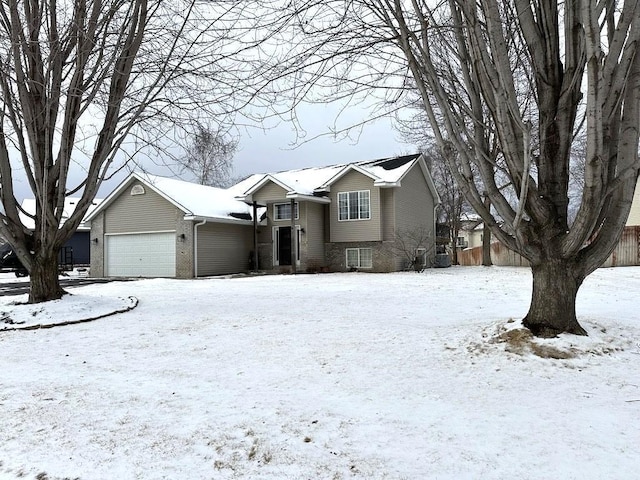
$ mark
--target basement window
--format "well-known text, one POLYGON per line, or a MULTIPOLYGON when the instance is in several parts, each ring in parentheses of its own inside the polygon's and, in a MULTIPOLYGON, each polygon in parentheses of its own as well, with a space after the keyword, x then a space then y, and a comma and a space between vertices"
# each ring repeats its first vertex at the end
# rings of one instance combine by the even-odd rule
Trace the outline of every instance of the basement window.
POLYGON ((346 264, 349 269, 361 268, 364 269, 372 269, 372 248, 346 248, 346 264))

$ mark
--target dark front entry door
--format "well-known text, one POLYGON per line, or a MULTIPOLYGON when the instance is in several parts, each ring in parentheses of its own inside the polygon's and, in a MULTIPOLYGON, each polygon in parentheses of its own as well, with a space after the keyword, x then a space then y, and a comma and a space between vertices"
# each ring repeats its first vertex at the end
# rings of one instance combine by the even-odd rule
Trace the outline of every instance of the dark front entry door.
POLYGON ((291 227, 278 227, 278 253, 279 265, 291 265, 292 256, 291 247, 291 227))

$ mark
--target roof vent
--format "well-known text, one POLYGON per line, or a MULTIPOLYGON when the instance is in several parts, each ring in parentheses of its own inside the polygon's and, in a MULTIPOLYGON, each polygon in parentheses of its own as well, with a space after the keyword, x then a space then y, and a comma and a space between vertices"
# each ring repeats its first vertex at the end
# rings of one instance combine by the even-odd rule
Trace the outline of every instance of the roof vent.
POLYGON ((145 194, 145 191, 143 186, 139 184, 137 184, 133 186, 130 192, 130 193, 132 196, 137 195, 141 195, 145 194))

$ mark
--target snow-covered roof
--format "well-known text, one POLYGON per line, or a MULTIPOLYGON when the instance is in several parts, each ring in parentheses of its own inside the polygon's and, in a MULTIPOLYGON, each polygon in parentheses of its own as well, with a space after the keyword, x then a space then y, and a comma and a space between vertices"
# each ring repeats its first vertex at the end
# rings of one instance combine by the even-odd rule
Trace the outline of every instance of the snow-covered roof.
MULTIPOLYGON (((266 183, 271 181, 280 186, 287 192, 287 197, 307 196, 327 201, 326 197, 318 197, 317 193, 327 191, 331 184, 351 170, 356 170, 372 178, 376 186, 396 186, 404 176, 421 158, 421 153, 404 156, 387 158, 370 161, 284 171, 273 173, 254 174, 227 189, 211 187, 175 179, 138 172, 134 172, 113 191, 97 209, 87 216, 86 221, 90 221, 96 215, 110 204, 134 178, 146 185, 185 212, 185 217, 205 218, 222 222, 246 222, 251 220, 252 208, 248 203, 252 194, 258 190, 266 183)), ((433 183, 429 176, 430 187, 437 198, 433 183)), ((258 212, 258 219, 263 212, 262 207, 258 212)))
POLYGON ((482 217, 476 213, 474 212, 463 212, 460 216, 460 221, 473 222, 477 222, 482 221, 482 217))
POLYGON ((373 179, 375 185, 382 186, 395 186, 420 158, 421 154, 413 154, 404 156, 352 163, 285 171, 274 173, 255 174, 242 181, 230 188, 238 197, 246 198, 263 186, 266 182, 271 181, 279 185, 287 191, 287 196, 304 195, 312 196, 315 192, 327 190, 329 186, 351 170, 359 171, 373 179))
POLYGON ((205 218, 210 220, 237 223, 247 222, 251 220, 251 207, 245 203, 236 199, 233 192, 229 190, 197 184, 180 180, 138 172, 134 172, 126 179, 108 196, 100 207, 86 218, 90 221, 97 213, 107 207, 134 178, 153 190, 185 213, 185 217, 205 218))
POLYGON ((474 222, 464 223, 460 226, 461 231, 482 231, 484 228, 484 222, 481 221, 477 223, 474 222))
MULTIPOLYGON (((77 204, 81 199, 77 197, 66 197, 64 202, 63 211, 61 219, 61 225, 72 215, 76 208, 77 204)), ((36 209, 36 200, 32 198, 27 198, 22 201, 21 206, 22 209, 32 215, 35 215, 36 209)), ((36 227, 33 218, 21 212, 19 214, 21 222, 27 229, 32 230, 36 227)), ((83 222, 97 207, 102 201, 102 199, 94 199, 91 206, 88 209, 83 222)), ((84 225, 81 223, 77 230, 89 230, 89 227, 84 225)))

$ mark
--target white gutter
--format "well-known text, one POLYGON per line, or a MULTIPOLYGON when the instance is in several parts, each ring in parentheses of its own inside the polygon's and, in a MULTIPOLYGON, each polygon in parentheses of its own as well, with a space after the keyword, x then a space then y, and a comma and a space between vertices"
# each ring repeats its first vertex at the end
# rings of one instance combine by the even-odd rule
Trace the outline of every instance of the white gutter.
POLYGON ((186 215, 183 219, 186 221, 203 221, 207 223, 214 223, 233 224, 246 225, 250 226, 254 224, 252 220, 246 220, 229 217, 224 218, 220 217, 207 217, 191 215, 186 215))
POLYGON ((301 194, 294 192, 290 192, 286 194, 286 199, 295 199, 313 202, 327 204, 331 203, 331 200, 327 197, 320 197, 312 195, 301 194))
POLYGON ((207 219, 204 219, 199 223, 194 224, 194 277, 198 279, 198 235, 197 233, 198 227, 203 225, 207 223, 207 219))

